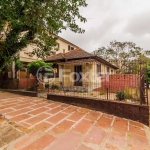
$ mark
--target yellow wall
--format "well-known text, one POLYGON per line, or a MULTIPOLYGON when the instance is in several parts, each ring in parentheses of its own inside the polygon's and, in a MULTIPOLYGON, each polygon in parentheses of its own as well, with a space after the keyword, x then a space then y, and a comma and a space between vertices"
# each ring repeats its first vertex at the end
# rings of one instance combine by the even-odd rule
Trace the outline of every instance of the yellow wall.
POLYGON ((65 64, 64 69, 66 72, 63 73, 63 76, 64 86, 74 86, 74 82, 70 81, 73 80, 74 80, 74 73, 73 75, 74 69, 74 65, 66 65, 65 64), (70 76, 70 74, 71 74, 71 75, 70 76))
POLYGON ((111 70, 113 70, 113 74, 116 74, 116 69, 115 69, 104 64, 100 63, 102 67, 102 72, 103 74, 107 74, 107 67, 109 67, 109 74, 111 74, 111 70))
MULTIPOLYGON (((100 77, 97 77, 96 71, 97 73, 96 63, 91 63, 87 65, 84 62, 82 65, 82 85, 83 87, 87 87, 92 90, 93 89, 94 89, 101 86, 101 81, 100 77)), ((74 70, 74 66, 77 65, 81 65, 79 64, 71 64, 73 65, 69 64, 71 65, 66 65, 65 64, 64 69, 69 71, 70 72, 65 72, 63 76, 64 78, 64 86, 74 86, 74 73, 73 75, 74 70)))

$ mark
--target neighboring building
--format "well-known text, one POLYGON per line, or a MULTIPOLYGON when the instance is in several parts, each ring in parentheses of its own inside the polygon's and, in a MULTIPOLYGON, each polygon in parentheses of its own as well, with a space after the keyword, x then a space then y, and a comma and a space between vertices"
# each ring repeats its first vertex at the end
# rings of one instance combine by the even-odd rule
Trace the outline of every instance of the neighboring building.
MULTIPOLYGON (((42 60, 35 55, 32 55, 32 50, 33 52, 34 47, 30 45, 28 45, 28 46, 18 53, 18 55, 20 59, 21 62, 22 60, 23 64, 23 68, 20 70, 19 75, 20 78, 24 78, 27 77, 27 64, 30 62, 37 60, 42 60)), ((68 41, 58 36, 57 42, 58 44, 58 51, 54 51, 53 53, 54 55, 58 53, 65 53, 72 50, 79 48, 79 47, 68 41)))
POLYGON ((78 49, 65 53, 59 53, 55 55, 49 57, 44 61, 53 63, 54 72, 55 77, 49 77, 53 79, 53 80, 52 84, 56 84, 60 86, 61 83, 63 83, 63 85, 66 89, 68 87, 73 89, 80 89, 80 87, 85 87, 88 91, 101 87, 101 75, 104 74, 116 74, 116 71, 118 68, 107 61, 99 57, 80 49, 78 49))
POLYGON ((58 46, 58 51, 55 51, 54 54, 63 53, 65 53, 72 50, 80 48, 79 49, 81 48, 68 41, 60 37, 59 36, 57 40, 58 46))

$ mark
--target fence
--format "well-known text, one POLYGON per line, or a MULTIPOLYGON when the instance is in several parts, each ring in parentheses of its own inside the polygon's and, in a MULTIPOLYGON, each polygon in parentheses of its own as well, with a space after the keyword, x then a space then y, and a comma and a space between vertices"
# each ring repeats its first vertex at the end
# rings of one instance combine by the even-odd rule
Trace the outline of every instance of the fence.
POLYGON ((39 90, 43 88, 43 85, 38 83, 36 80, 36 79, 25 78, 15 79, 8 78, 7 80, 0 80, 0 88, 3 89, 19 90, 24 91, 37 91, 39 88, 39 90))
POLYGON ((142 103, 148 104, 148 101, 143 100, 142 93, 140 92, 141 90, 141 76, 137 74, 116 74, 112 75, 104 74, 106 75, 101 75, 99 78, 100 82, 94 81, 96 82, 88 82, 79 84, 83 86, 75 86, 76 84, 72 82, 52 82, 49 86, 49 93, 59 95, 63 95, 74 96, 90 98, 106 100, 120 101, 128 103, 133 103, 140 104, 142 100, 143 101, 142 103))

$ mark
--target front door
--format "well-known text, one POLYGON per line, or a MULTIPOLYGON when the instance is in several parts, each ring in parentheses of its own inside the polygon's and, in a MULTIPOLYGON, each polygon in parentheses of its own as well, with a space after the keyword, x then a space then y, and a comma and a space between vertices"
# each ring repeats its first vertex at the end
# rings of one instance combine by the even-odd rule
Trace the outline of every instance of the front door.
POLYGON ((77 86, 82 86, 82 66, 80 65, 76 66, 74 66, 74 85, 77 86))

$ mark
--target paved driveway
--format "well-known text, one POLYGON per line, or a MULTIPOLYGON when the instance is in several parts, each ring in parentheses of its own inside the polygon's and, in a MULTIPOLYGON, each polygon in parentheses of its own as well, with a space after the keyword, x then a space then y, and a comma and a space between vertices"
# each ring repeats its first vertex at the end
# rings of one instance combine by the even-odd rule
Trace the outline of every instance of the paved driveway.
POLYGON ((14 123, 21 127, 30 131, 29 133, 26 133, 19 138, 11 142, 7 145, 7 149, 26 150, 90 150, 150 150, 150 132, 149 128, 140 123, 106 114, 101 112, 83 108, 70 105, 40 98, 34 98, 16 95, 4 92, 0 92, 0 114, 4 115, 5 117, 11 124, 14 123))

